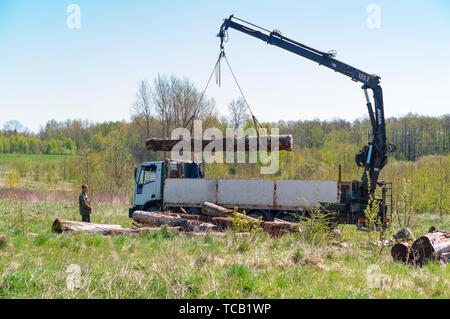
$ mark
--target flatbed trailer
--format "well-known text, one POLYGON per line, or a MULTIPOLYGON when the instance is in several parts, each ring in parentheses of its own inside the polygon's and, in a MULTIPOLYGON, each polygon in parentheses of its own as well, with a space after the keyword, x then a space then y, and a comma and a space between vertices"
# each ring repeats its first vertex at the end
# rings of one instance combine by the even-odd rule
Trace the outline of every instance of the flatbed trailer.
MULTIPOLYGON (((358 224, 364 216, 360 214, 365 203, 363 197, 357 197, 361 181, 302 180, 234 179, 182 178, 186 163, 172 161, 160 162, 144 162, 136 172, 136 183, 133 201, 135 206, 130 209, 130 218, 135 210, 160 211, 160 210, 183 211, 195 214, 199 212, 204 202, 210 202, 228 208, 246 212, 249 216, 258 217, 269 221, 278 218, 290 221, 296 220, 302 216, 308 216, 311 210, 319 207, 324 211, 331 212, 338 223, 358 224)), ((387 209, 390 202, 388 197, 389 183, 382 185, 382 198, 378 199, 381 203, 380 216, 385 223, 388 218, 387 209)))

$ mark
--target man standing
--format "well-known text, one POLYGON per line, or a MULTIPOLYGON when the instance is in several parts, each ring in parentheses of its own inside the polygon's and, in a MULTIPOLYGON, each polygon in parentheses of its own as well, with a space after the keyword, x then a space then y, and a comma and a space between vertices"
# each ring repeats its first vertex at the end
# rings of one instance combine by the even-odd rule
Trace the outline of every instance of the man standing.
POLYGON ((197 159, 195 156, 194 159, 191 163, 187 164, 187 169, 185 175, 186 178, 203 178, 203 174, 201 170, 200 165, 201 164, 197 163, 197 159))
POLYGON ((90 202, 87 194, 88 190, 88 186, 86 185, 82 185, 82 191, 80 195, 79 196, 79 210, 82 217, 82 221, 90 223, 90 215, 92 211, 92 207, 90 204, 90 202))

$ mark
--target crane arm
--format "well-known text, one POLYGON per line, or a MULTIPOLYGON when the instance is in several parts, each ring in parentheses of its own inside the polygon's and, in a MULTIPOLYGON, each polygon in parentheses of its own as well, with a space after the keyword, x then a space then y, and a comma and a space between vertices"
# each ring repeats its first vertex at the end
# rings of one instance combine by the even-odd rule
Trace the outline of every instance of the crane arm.
POLYGON ((371 142, 358 153, 355 157, 357 164, 364 167, 364 172, 362 178, 362 194, 367 199, 369 194, 374 194, 378 179, 379 172, 387 162, 388 150, 389 149, 386 138, 385 122, 382 89, 380 85, 380 77, 363 71, 340 61, 334 58, 335 52, 324 52, 310 47, 284 36, 278 31, 270 31, 235 17, 232 14, 229 18, 225 19, 220 29, 218 36, 221 40, 221 48, 222 52, 224 43, 227 39, 227 30, 231 28, 259 39, 269 44, 274 45, 315 62, 331 69, 348 77, 357 82, 363 83, 362 88, 364 91, 367 107, 372 128, 373 138, 371 142), (375 108, 373 108, 369 98, 368 89, 372 89, 375 108))
POLYGON ((257 38, 270 44, 274 45, 301 56, 349 77, 355 81, 361 82, 372 88, 378 85, 380 81, 380 77, 376 75, 372 75, 353 67, 334 58, 335 53, 331 52, 326 53, 315 49, 283 36, 280 32, 276 31, 271 32, 262 28, 258 27, 261 31, 254 29, 247 25, 242 24, 235 21, 232 19, 243 21, 231 15, 229 18, 225 19, 222 25, 218 36, 224 39, 227 29, 231 28, 257 38))

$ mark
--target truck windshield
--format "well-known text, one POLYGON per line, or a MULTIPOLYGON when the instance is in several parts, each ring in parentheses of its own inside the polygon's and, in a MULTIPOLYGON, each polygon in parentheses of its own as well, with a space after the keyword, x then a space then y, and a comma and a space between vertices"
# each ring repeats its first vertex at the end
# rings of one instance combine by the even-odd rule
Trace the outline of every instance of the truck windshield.
POLYGON ((155 181, 156 179, 156 166, 145 166, 141 168, 141 170, 139 178, 139 184, 143 184, 155 181))

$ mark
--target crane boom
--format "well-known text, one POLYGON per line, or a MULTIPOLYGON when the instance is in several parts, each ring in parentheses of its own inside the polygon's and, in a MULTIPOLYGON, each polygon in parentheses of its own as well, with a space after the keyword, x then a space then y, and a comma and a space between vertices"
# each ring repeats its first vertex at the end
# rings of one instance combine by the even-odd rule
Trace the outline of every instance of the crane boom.
POLYGON ((324 52, 305 45, 282 35, 280 31, 270 31, 235 17, 232 14, 229 18, 225 19, 220 29, 218 36, 221 40, 221 50, 223 51, 224 42, 227 36, 227 30, 230 28, 244 33, 303 57, 329 68, 350 78, 354 81, 363 83, 362 88, 364 92, 372 130, 372 141, 363 147, 359 153, 355 155, 355 160, 358 166, 364 167, 360 192, 364 201, 367 202, 370 194, 374 195, 380 170, 386 165, 387 161, 388 153, 391 147, 387 142, 386 135, 384 111, 382 89, 380 85, 380 77, 363 71, 340 61, 334 58, 335 52, 324 52), (368 89, 373 90, 374 109, 369 97, 368 89))
POLYGON ((219 35, 222 34, 229 28, 248 34, 270 44, 274 45, 318 63, 319 65, 323 65, 335 71, 350 77, 352 80, 361 82, 370 87, 374 87, 378 85, 380 81, 380 77, 376 75, 372 75, 351 66, 338 60, 333 58, 333 53, 327 53, 314 49, 296 41, 283 36, 280 32, 274 31, 267 34, 244 25, 233 21, 234 16, 232 16, 225 20, 221 28, 219 35))

